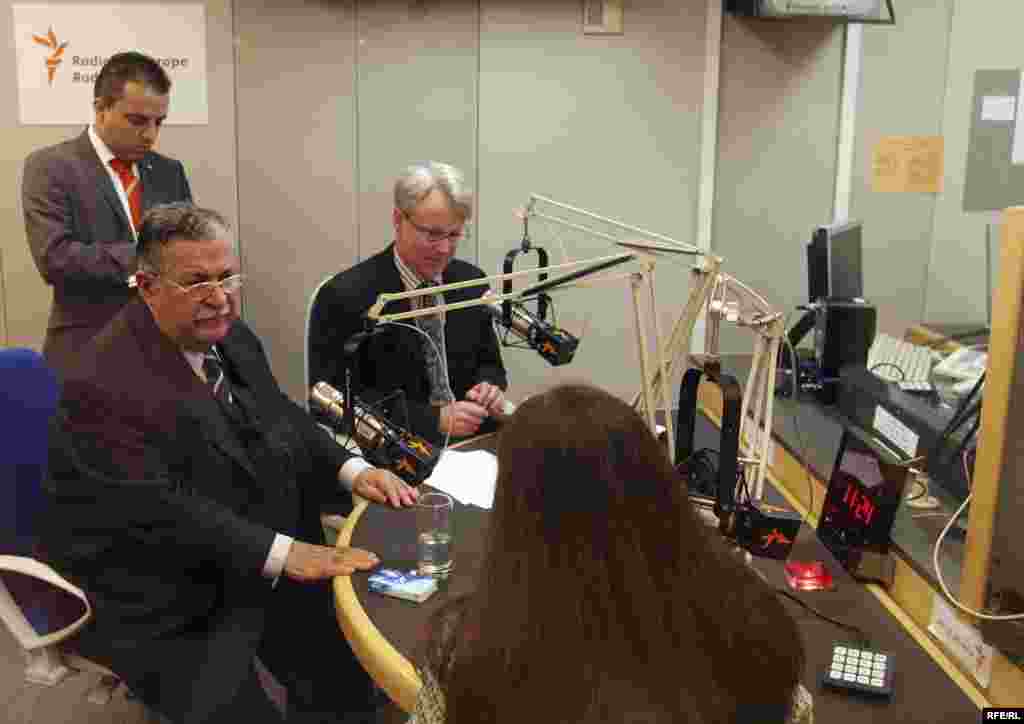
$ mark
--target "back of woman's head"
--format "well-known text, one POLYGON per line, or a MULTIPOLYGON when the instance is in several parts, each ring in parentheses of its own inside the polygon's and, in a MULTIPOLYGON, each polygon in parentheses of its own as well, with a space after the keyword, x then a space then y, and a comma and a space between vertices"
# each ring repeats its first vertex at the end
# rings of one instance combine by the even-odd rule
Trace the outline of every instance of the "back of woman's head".
POLYGON ((664 447, 653 437, 638 414, 621 400, 588 385, 563 385, 525 401, 501 430, 498 447, 499 475, 485 561, 478 590, 452 628, 459 640, 444 649, 446 661, 434 662, 449 699, 449 722, 497 722, 526 717, 554 722, 659 721, 723 721, 706 712, 736 712, 733 681, 737 669, 748 674, 761 648, 776 648, 775 659, 794 650, 794 642, 775 641, 769 630, 782 617, 781 639, 787 635, 785 613, 754 576, 736 563, 699 523, 664 447), (745 625, 761 643, 749 650, 745 625), (756 622, 749 624, 751 608, 757 606, 756 622))

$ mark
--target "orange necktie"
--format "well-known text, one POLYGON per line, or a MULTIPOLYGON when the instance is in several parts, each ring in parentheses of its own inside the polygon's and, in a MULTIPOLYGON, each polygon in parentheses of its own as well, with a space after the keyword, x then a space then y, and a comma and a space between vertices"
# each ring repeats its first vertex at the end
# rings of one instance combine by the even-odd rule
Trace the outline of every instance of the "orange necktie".
POLYGON ((141 183, 134 174, 131 163, 117 158, 110 160, 110 164, 117 174, 128 199, 133 225, 137 231, 141 222, 142 210, 141 183))

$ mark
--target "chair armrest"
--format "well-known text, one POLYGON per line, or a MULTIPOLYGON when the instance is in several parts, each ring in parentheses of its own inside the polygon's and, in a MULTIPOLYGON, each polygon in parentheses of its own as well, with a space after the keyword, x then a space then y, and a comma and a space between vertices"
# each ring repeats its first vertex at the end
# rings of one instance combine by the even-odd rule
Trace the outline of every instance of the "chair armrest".
POLYGON ((26 651, 58 643, 70 637, 89 621, 92 615, 91 606, 84 592, 61 576, 49 566, 34 559, 22 556, 0 555, 0 571, 9 571, 34 578, 71 594, 81 600, 85 607, 85 613, 75 621, 61 629, 45 635, 38 634, 29 622, 2 581, 0 581, 0 618, 26 651))

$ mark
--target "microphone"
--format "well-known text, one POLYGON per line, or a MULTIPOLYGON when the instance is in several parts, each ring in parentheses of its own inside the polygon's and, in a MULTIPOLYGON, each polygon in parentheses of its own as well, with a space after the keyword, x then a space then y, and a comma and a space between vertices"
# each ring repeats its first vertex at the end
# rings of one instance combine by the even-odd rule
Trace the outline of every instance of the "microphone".
MULTIPOLYGON (((360 402, 357 397, 353 408, 354 428, 350 433, 368 460, 376 466, 388 469, 411 485, 417 485, 431 475, 440 455, 432 444, 394 424, 383 414, 368 404, 360 402)), ((334 425, 343 425, 345 421, 346 407, 344 395, 322 380, 314 385, 310 392, 311 407, 326 416, 334 425)))
POLYGON ((491 312, 497 322, 509 332, 515 335, 538 353, 553 366, 565 364, 572 360, 580 340, 564 330, 536 317, 520 303, 511 301, 508 321, 503 312, 502 303, 494 302, 484 307, 491 312))

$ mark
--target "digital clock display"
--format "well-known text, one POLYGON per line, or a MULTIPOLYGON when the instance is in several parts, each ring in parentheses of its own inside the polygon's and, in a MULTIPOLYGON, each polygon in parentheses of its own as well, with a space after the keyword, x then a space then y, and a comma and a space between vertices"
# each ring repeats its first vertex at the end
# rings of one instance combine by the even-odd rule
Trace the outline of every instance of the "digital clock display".
POLYGON ((819 537, 837 559, 848 568, 857 564, 861 551, 887 552, 894 519, 902 497, 907 471, 897 460, 871 444, 859 434, 847 429, 842 437, 818 528, 819 537))

